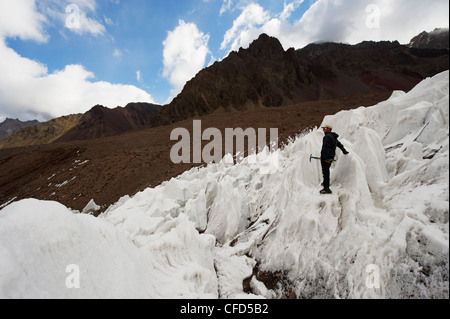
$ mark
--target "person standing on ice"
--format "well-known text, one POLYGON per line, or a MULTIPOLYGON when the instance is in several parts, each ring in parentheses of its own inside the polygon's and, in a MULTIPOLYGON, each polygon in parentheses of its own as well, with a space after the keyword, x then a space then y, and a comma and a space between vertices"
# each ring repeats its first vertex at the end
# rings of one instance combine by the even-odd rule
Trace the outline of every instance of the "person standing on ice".
POLYGON ((331 131, 334 129, 331 125, 324 125, 323 129, 325 136, 323 140, 323 144, 321 154, 321 162, 323 174, 324 179, 323 184, 324 189, 319 192, 322 194, 332 194, 332 191, 330 189, 330 169, 336 155, 336 150, 337 146, 345 155, 350 154, 339 141, 339 135, 331 131))

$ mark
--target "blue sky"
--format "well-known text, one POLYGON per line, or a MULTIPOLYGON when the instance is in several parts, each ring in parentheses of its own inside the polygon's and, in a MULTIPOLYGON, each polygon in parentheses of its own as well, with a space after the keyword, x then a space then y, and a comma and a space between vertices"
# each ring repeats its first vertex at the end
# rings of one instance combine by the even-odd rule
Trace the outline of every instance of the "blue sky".
POLYGON ((0 0, 0 116, 0 121, 7 117, 44 120, 73 113, 84 113, 97 103, 110 107, 124 106, 129 102, 138 101, 167 104, 180 92, 187 81, 203 68, 226 57, 230 51, 246 47, 263 32, 279 38, 285 48, 293 47, 297 49, 315 41, 330 41, 356 43, 366 40, 397 40, 407 43, 415 35, 423 31, 430 31, 437 27, 448 27, 448 0, 393 0, 388 2, 381 0, 197 0, 190 1, 170 0, 163 1, 121 0, 0 0))

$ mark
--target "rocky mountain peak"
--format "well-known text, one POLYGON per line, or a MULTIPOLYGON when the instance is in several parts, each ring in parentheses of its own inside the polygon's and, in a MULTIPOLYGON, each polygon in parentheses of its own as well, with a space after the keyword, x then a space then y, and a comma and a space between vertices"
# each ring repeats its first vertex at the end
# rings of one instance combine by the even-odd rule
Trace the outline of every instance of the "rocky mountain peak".
POLYGON ((250 44, 248 50, 240 49, 240 54, 244 51, 248 52, 249 54, 257 56, 257 55, 270 57, 271 56, 282 54, 285 52, 280 42, 277 38, 268 36, 269 35, 262 33, 259 38, 250 44))
POLYGON ((449 28, 437 28, 431 32, 427 32, 425 31, 420 34, 412 39, 408 47, 414 48, 421 49, 449 49, 449 28))

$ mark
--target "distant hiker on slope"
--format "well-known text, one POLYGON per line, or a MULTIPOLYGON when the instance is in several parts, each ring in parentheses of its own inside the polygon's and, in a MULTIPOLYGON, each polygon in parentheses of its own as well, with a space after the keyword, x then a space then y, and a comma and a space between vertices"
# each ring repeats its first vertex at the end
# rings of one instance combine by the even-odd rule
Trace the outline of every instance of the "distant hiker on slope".
POLYGON ((323 140, 323 145, 321 153, 321 162, 324 180, 323 185, 324 189, 319 193, 324 194, 332 194, 332 191, 330 189, 330 169, 336 155, 336 148, 339 147, 345 155, 350 154, 339 141, 339 135, 332 132, 333 129, 331 125, 325 125, 323 129, 325 136, 323 140))

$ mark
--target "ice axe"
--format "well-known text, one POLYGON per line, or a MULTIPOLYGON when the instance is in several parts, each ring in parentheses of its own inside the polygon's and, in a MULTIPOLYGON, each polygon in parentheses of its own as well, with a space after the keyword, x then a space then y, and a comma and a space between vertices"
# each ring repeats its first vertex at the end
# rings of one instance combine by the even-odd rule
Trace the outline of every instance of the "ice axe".
MULTIPOLYGON (((318 160, 322 160, 322 158, 313 156, 312 154, 310 157, 310 161, 311 163, 312 159, 318 160)), ((332 159, 328 159, 330 160, 326 160, 326 162, 330 163, 330 164, 334 162, 336 162, 336 160, 332 159)))

